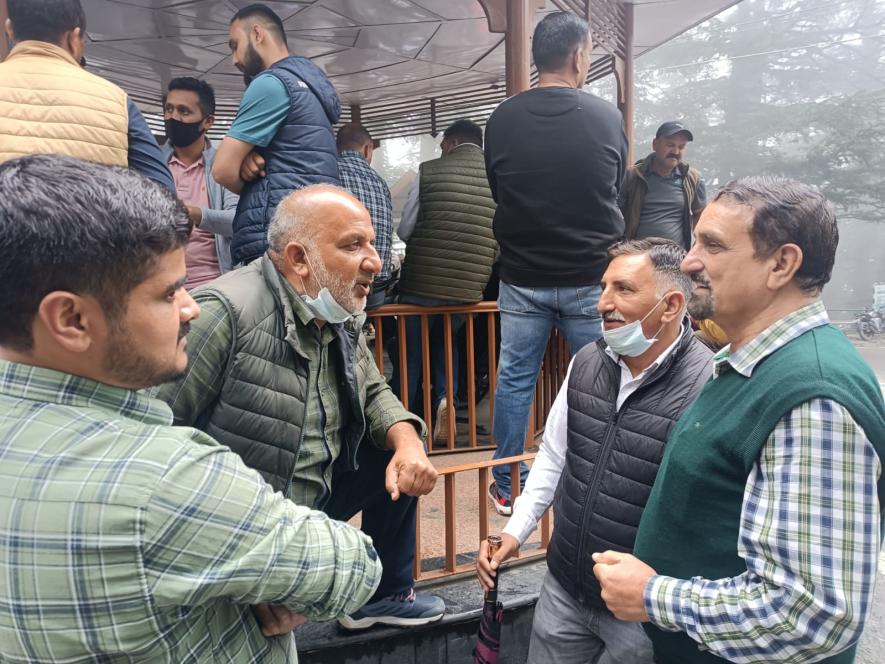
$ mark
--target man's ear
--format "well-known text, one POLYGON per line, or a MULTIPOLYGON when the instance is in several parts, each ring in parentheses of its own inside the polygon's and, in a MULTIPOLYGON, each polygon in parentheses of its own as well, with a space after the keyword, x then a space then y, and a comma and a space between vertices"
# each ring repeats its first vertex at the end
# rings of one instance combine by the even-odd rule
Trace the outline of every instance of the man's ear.
POLYGON ((82 353, 88 351, 95 341, 96 335, 106 328, 106 321, 101 308, 95 300, 65 291, 53 291, 45 296, 40 303, 35 323, 43 328, 43 333, 64 350, 71 353, 82 353))
POLYGON ((768 285, 771 290, 779 290, 792 282, 796 274, 801 267, 803 259, 803 254, 801 249, 797 244, 789 243, 781 246, 770 256, 771 268, 768 279, 768 285))
POLYGON ((10 43, 15 43, 15 37, 13 28, 11 20, 7 18, 4 23, 5 38, 7 38, 10 43))
POLYGON ((662 323, 666 324, 676 320, 681 320, 685 312, 685 305, 686 301, 683 293, 677 290, 667 294, 664 304, 665 308, 661 318, 662 323))
POLYGON ((263 43, 265 36, 265 30, 261 25, 257 23, 253 23, 249 31, 251 36, 254 41, 254 45, 257 46, 261 45, 263 43))
POLYGON ((287 268, 291 270, 302 279, 306 279, 310 274, 310 269, 304 246, 300 243, 292 241, 288 243, 284 249, 284 258, 287 268))
POLYGON ((204 128, 207 132, 213 125, 215 120, 214 115, 209 115, 205 116, 204 121, 204 128))

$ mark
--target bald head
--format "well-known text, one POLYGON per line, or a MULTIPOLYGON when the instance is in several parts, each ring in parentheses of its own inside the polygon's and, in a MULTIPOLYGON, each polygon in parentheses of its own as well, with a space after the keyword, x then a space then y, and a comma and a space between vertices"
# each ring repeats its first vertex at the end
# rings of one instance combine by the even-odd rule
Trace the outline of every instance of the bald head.
POLYGON ((318 235, 334 220, 369 218, 368 212, 362 203, 347 191, 337 186, 326 184, 315 184, 298 189, 285 197, 278 207, 268 229, 268 244, 271 252, 280 255, 290 242, 296 242, 309 248, 315 246, 318 235))

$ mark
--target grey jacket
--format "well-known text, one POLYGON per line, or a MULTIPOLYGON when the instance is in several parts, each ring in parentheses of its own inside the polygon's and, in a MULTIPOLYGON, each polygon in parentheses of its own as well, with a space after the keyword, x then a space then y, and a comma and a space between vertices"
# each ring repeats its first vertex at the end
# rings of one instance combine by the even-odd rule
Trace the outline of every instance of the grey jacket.
MULTIPOLYGON (((228 190, 214 180, 211 174, 216 151, 207 138, 204 153, 207 190, 210 204, 210 208, 201 208, 202 218, 200 228, 204 230, 215 234, 216 248, 220 269, 222 274, 231 270, 232 266, 230 245, 233 228, 233 223, 239 196, 228 190)), ((167 141, 162 147, 164 158, 167 164, 173 153, 173 146, 167 141)))

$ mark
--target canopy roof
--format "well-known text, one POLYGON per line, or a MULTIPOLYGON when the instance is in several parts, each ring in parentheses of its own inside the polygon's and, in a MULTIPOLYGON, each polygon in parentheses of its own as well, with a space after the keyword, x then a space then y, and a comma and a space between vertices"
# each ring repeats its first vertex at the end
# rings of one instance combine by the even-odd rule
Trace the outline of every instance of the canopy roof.
MULTIPOLYGON (((457 117, 469 117, 482 122, 504 95, 505 62, 503 33, 492 33, 482 4, 477 0, 267 0, 267 4, 283 18, 291 53, 309 57, 326 71, 339 92, 344 110, 342 121, 350 120, 350 105, 359 105, 363 122, 376 138, 433 132, 457 117)), ((161 133, 160 101, 167 82, 175 76, 194 76, 208 80, 216 90, 218 105, 216 130, 222 131, 233 116, 244 87, 242 75, 232 65, 227 43, 229 18, 252 0, 84 0, 90 43, 87 52, 89 69, 120 84, 145 111, 154 129, 161 133)), ((733 0, 637 0, 634 4, 634 56, 639 56, 737 2, 733 0)), ((623 4, 617 0, 589 0, 596 49, 590 81, 614 72, 616 59, 625 57, 626 30, 623 4)), ((586 15, 586 0, 537 0, 536 21, 552 10, 567 9, 586 15)))

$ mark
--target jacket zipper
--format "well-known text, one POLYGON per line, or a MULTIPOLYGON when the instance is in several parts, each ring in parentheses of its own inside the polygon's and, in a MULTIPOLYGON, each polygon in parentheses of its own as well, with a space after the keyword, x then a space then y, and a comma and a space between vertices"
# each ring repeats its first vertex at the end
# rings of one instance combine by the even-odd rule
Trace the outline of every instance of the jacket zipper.
MULTIPOLYGON (((664 373, 659 365, 646 381, 630 394, 618 410, 616 400, 613 411, 609 416, 606 430, 587 493, 587 498, 582 509, 578 533, 577 572, 577 582, 579 599, 584 600, 583 585, 586 563, 586 539, 584 535, 592 519, 593 512, 590 508, 595 502, 599 482, 607 463, 615 436, 619 428, 621 418, 628 405, 638 393, 643 392, 651 385, 658 381, 664 373)), ((616 364, 618 387, 620 393, 620 366, 616 364)), ((672 363, 671 356, 666 364, 668 369, 672 363)), ((673 354, 677 353, 681 347, 674 348, 673 354)))

